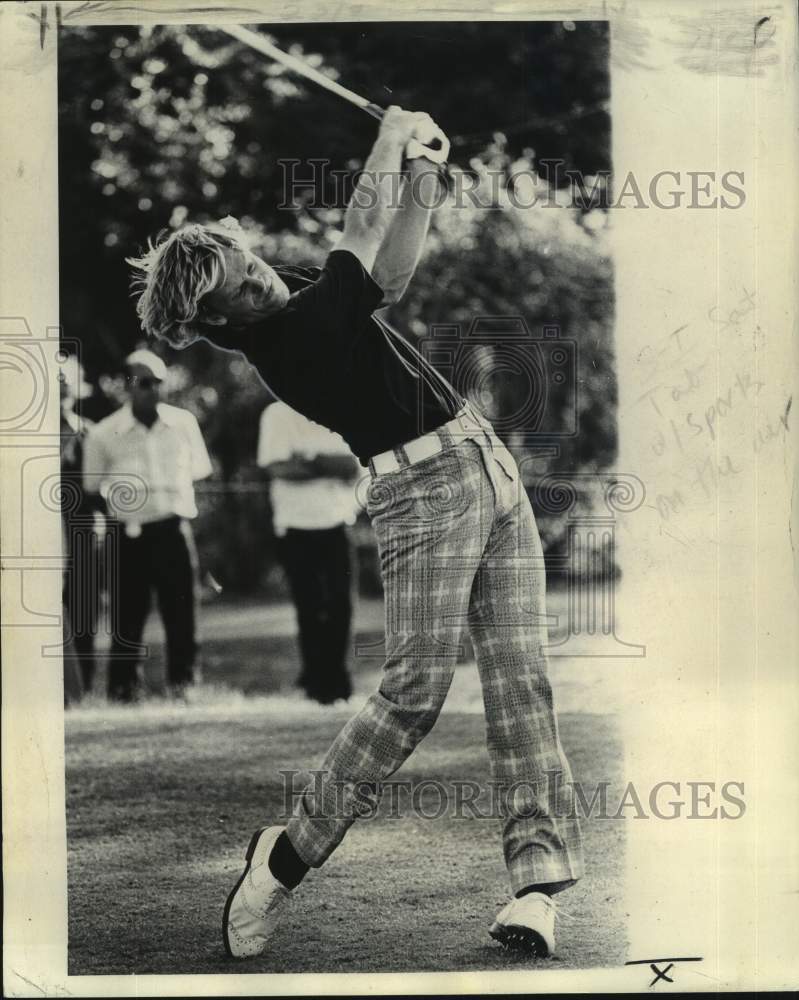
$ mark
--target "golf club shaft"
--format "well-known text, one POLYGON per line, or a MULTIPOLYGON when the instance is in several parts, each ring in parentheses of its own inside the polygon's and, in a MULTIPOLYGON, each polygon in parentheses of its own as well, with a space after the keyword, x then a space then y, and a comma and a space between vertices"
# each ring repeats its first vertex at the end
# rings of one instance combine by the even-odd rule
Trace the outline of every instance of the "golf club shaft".
MULTIPOLYGON (((280 63, 302 76, 313 81, 322 87, 353 104, 378 120, 383 119, 385 113, 384 109, 332 80, 309 65, 303 60, 288 54, 268 41, 263 35, 238 25, 218 26, 222 31, 271 59, 280 63)), ((444 133, 438 130, 438 135, 425 145, 412 140, 406 151, 408 158, 423 156, 435 163, 443 165, 446 173, 445 161, 449 150, 449 142, 444 133)))
POLYGON ((272 44, 261 34, 238 25, 220 26, 219 29, 234 38, 301 75, 360 108, 378 120, 383 119, 385 110, 319 72, 303 60, 290 55, 272 44))

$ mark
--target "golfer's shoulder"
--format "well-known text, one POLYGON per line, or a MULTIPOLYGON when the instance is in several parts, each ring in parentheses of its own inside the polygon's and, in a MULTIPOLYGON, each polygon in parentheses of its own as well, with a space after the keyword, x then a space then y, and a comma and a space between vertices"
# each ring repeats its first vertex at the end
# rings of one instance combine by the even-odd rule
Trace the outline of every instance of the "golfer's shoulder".
POLYGON ((277 264, 274 269, 277 274, 288 284, 291 291, 298 291, 317 281, 322 271, 321 267, 313 265, 277 264))
POLYGON ((357 245, 351 240, 344 237, 336 247, 329 253, 324 266, 324 271, 332 271, 350 276, 357 279, 368 278, 369 274, 364 264, 357 245))
POLYGON ((363 295, 371 303, 378 303, 383 297, 383 291, 371 274, 356 246, 350 240, 343 241, 328 254, 323 273, 330 275, 331 284, 345 291, 355 294, 363 295))

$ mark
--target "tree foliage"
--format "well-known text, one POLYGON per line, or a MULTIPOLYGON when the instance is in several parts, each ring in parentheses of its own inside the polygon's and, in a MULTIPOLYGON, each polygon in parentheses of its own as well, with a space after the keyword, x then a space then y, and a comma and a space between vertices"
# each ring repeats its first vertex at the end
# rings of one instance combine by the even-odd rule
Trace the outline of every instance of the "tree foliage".
MULTIPOLYGON (((568 190, 538 190, 554 205, 520 208, 508 198, 512 176, 530 175, 543 159, 557 159, 587 177, 609 169, 607 26, 588 22, 455 23, 289 24, 261 27, 275 42, 376 103, 428 109, 453 139, 451 161, 466 174, 479 203, 452 195, 436 213, 425 255, 409 292, 389 317, 398 328, 423 339, 435 323, 467 328, 477 316, 521 316, 535 335, 550 324, 576 345, 578 434, 557 439, 558 453, 535 468, 573 470, 607 467, 615 453, 615 389, 612 336, 612 277, 603 212, 573 205, 568 190), (488 170, 502 179, 490 185, 488 170)), ((328 182, 321 191, 326 208, 299 197, 286 208, 284 160, 299 160, 298 177, 312 160, 326 160, 328 175, 361 167, 375 135, 375 122, 363 113, 284 70, 215 28, 163 26, 65 29, 59 37, 61 321, 66 337, 80 339, 89 377, 117 370, 123 357, 141 340, 123 261, 161 229, 233 215, 258 236, 266 260, 320 263, 334 244, 345 204, 328 182)), ((161 350, 172 366, 173 399, 198 414, 221 481, 244 491, 212 502, 208 518, 224 513, 222 530, 206 532, 210 566, 223 582, 230 554, 247 566, 248 538, 259 515, 247 499, 246 484, 252 479, 258 418, 269 395, 245 364, 204 344, 177 355, 161 350)), ((494 378, 494 404, 513 408, 515 388, 494 378)), ((541 529, 551 546, 563 540, 563 523, 545 519, 541 529)), ((549 406, 555 410, 573 405, 551 384, 549 406)), ((258 570, 253 566, 243 588, 257 584, 258 570)))

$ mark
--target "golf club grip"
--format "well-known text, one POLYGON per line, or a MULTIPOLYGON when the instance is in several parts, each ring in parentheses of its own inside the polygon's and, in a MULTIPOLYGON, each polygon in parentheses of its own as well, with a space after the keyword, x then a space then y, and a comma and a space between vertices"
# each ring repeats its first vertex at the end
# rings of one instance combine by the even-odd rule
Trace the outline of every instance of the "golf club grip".
MULTIPOLYGON (((364 111, 379 121, 383 119, 386 113, 385 109, 371 102, 362 105, 364 111)), ((444 145, 440 139, 435 138, 427 148, 434 154, 440 153, 444 145)), ((444 162, 440 157, 435 155, 429 158, 434 162, 440 164, 444 162)))

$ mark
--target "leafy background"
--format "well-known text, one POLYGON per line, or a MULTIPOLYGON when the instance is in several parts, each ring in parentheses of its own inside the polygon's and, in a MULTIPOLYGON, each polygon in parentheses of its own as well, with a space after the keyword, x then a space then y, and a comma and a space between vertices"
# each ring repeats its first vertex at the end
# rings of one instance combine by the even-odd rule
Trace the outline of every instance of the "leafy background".
MULTIPOLYGON (((548 350, 539 351, 547 430, 566 430, 576 419, 576 434, 551 436, 528 426, 503 435, 520 460, 530 489, 548 472, 581 473, 607 470, 616 453, 616 385, 614 372, 612 271, 605 210, 575 201, 565 171, 576 170, 588 181, 611 170, 607 25, 592 22, 296 24, 259 26, 273 41, 375 102, 429 110, 452 138, 451 161, 474 190, 474 199, 452 195, 436 213, 426 252, 410 290, 389 316, 394 326, 424 343, 434 325, 453 324, 465 333, 478 316, 521 317, 534 338, 549 324, 573 347, 577 395, 552 382, 548 350), (508 177, 526 175, 514 188, 529 202, 534 170, 553 158, 563 163, 552 189, 539 178, 535 207, 520 207, 507 197, 508 177)), ((364 163, 376 130, 374 120, 212 28, 161 26, 62 29, 59 39, 60 288, 63 336, 78 342, 94 395, 82 403, 85 415, 99 419, 121 400, 120 365, 126 354, 141 343, 124 260, 161 229, 234 215, 251 231, 267 260, 320 263, 334 244, 343 219, 343 199, 332 186, 330 171, 354 172, 364 163), (316 193, 298 191, 287 206, 284 161, 299 160, 295 176, 302 177, 313 159, 328 160, 328 182, 316 193)), ((201 344, 179 354, 156 345, 170 365, 170 400, 196 412, 214 461, 215 475, 199 489, 198 541, 202 563, 230 593, 273 592, 281 586, 274 568, 267 494, 254 462, 260 412, 272 397, 242 360, 201 344)), ((479 402, 493 419, 518 411, 523 385, 498 369, 490 346, 478 357, 479 402)), ((553 562, 568 550, 567 515, 540 508, 536 510, 547 553, 553 562)), ((380 587, 367 521, 357 529, 364 590, 380 587)), ((596 491, 581 485, 578 510, 596 507, 596 491)))

